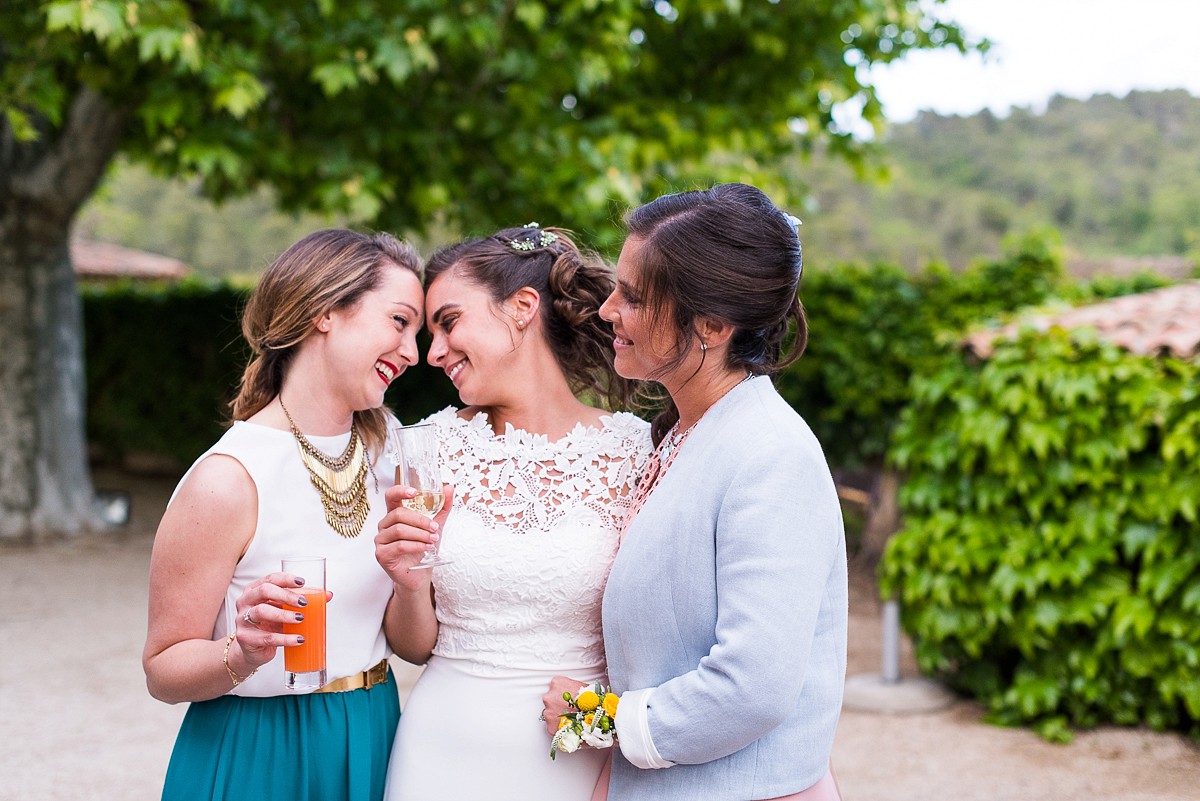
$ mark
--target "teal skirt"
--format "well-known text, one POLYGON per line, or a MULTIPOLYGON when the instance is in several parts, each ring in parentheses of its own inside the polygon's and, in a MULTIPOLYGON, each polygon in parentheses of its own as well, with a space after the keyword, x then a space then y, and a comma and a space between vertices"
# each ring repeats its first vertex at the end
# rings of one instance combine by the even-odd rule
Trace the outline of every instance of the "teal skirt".
POLYGON ((165 778, 162 801, 229 801, 283 799, 290 801, 379 801, 383 798, 387 767, 400 713, 395 677, 389 667, 387 683, 353 691, 254 698, 231 696, 191 704, 181 725, 165 778))

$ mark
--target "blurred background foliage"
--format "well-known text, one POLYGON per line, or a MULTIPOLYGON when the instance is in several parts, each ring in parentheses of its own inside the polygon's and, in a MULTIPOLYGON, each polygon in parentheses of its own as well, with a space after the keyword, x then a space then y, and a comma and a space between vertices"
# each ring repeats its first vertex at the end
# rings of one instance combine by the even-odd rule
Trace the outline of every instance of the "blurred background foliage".
POLYGON ((479 0, 453 4, 423 0, 317 0, 285 4, 53 0, 0 18, 0 36, 11 42, 12 68, 0 70, 0 106, 17 140, 29 140, 63 120, 80 85, 96 88, 137 120, 124 131, 120 152, 158 174, 192 176, 203 195, 222 201, 270 187, 273 201, 290 212, 317 210, 399 233, 423 232, 443 221, 466 233, 523 219, 564 219, 604 248, 618 240, 620 214, 630 205, 696 182, 748 177, 786 204, 792 187, 775 176, 779 157, 817 148, 858 167, 879 159, 874 143, 851 135, 849 126, 881 132, 885 117, 870 80, 870 66, 891 62, 914 50, 987 48, 932 13, 934 5, 898 0, 843 0, 817 3, 710 0, 573 0, 566 2, 479 0), (59 64, 58 72, 29 67, 26 58, 59 64))
MULTIPOLYGON (((941 0, 842 0, 804 3, 773 0, 465 0, 298 0, 286 3, 237 0, 22 0, 0 14, 0 272, 13 346, 0 349, 0 408, 17 412, 0 416, 0 473, 29 479, 0 483, 0 535, 35 538, 47 519, 61 532, 86 529, 91 512, 83 444, 82 331, 67 244, 78 211, 92 196, 105 170, 121 156, 162 176, 184 177, 205 196, 218 201, 265 197, 290 213, 314 212, 404 235, 482 232, 518 220, 567 221, 585 240, 606 249, 618 242, 624 209, 669 190, 717 180, 750 179, 788 207, 798 200, 778 170, 779 157, 817 149, 861 167, 878 158, 879 148, 850 130, 880 131, 885 121, 870 69, 923 49, 985 50, 935 13, 941 0), (37 371, 51 357, 62 369, 37 371), (40 448, 42 432, 55 444, 40 448)), ((258 239, 246 254, 224 254, 215 263, 237 262, 252 272, 280 248, 258 239)), ((226 225, 225 238, 246 233, 226 225)))
MULTIPOLYGON (((887 167, 877 181, 863 180, 854 168, 821 149, 780 158, 776 178, 792 188, 779 202, 792 199, 791 210, 805 220, 802 232, 809 276, 835 262, 890 263, 906 269, 921 269, 933 261, 964 270, 978 257, 1000 257, 1006 238, 1051 226, 1061 234, 1065 268, 1072 273, 1108 272, 1115 257, 1166 257, 1167 272, 1200 255, 1200 100, 1183 91, 1133 92, 1121 99, 1102 94, 1085 101, 1056 97, 1042 114, 1016 108, 1004 119, 986 112, 966 117, 945 117, 925 112, 913 122, 891 126, 881 143, 887 150, 887 167)), ((204 198, 199 180, 159 178, 145 168, 121 160, 79 218, 76 232, 180 258, 203 276, 255 275, 289 244, 315 228, 353 221, 344 215, 278 211, 273 194, 267 189, 217 205, 204 198)), ((415 240, 424 252, 457 236, 456 229, 435 221, 415 240)), ((581 223, 562 209, 539 221, 574 228, 581 223)), ((513 207, 505 224, 528 221, 513 207)), ((612 255, 612 241, 593 241, 612 255)))

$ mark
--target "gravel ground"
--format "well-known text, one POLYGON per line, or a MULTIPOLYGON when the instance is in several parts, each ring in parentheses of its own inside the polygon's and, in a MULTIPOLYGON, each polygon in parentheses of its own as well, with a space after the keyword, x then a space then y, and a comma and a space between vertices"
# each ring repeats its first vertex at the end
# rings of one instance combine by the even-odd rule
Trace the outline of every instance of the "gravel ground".
MULTIPOLYGON (((140 661, 146 622, 147 572, 153 530, 175 481, 98 473, 97 486, 131 490, 135 517, 126 529, 115 535, 34 546, 0 546, 0 581, 11 590, 5 614, 0 619, 0 720, 9 739, 0 753, 0 801, 149 801, 157 799, 176 731, 185 708, 157 702, 146 693, 140 661)), ((926 801, 929 797, 970 801, 1196 801, 1200 796, 1200 746, 1180 737, 1136 729, 1109 728, 1082 733, 1070 745, 1052 745, 1025 730, 997 728, 983 723, 978 705, 960 700, 937 711, 902 714, 844 710, 833 758, 845 801, 926 801)), ((867 677, 880 671, 880 614, 864 577, 856 577, 852 587, 849 674, 867 677)), ((420 670, 394 659, 403 698, 420 670)), ((902 670, 906 683, 914 674, 909 652, 902 647, 902 670)))

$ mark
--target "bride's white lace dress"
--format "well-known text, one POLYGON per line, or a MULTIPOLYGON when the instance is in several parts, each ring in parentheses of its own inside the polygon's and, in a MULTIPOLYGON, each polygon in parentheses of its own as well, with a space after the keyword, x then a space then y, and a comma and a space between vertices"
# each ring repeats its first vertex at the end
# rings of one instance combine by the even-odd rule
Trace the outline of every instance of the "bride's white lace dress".
POLYGON ((600 609, 604 585, 618 546, 618 532, 637 477, 651 449, 648 425, 633 415, 620 412, 604 418, 602 427, 579 426, 558 442, 510 428, 495 436, 484 413, 466 421, 452 407, 427 418, 437 426, 448 482, 455 486, 454 506, 444 528, 440 551, 453 562, 433 569, 434 598, 440 633, 433 653, 403 710, 388 774, 389 801, 505 801, 588 801, 606 753, 590 749, 549 759, 549 740, 539 716, 550 676, 561 674, 588 680, 604 679, 604 661, 600 609))

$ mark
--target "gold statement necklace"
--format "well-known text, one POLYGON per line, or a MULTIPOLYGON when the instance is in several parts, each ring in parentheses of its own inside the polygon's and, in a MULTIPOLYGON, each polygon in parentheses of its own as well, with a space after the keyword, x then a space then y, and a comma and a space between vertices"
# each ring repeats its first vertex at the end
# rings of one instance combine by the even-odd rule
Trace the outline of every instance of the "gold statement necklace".
POLYGON ((344 538, 354 538, 360 534, 369 510, 365 480, 367 465, 364 446, 356 428, 352 426, 350 440, 344 452, 337 458, 329 457, 311 443, 299 429, 280 398, 280 403, 297 443, 302 461, 312 484, 318 493, 325 511, 325 518, 329 526, 344 538))

